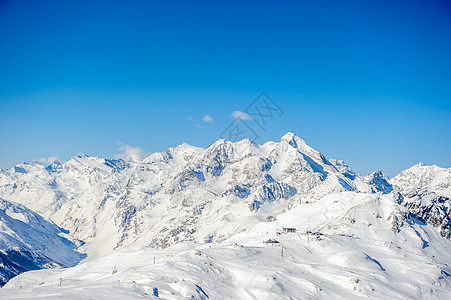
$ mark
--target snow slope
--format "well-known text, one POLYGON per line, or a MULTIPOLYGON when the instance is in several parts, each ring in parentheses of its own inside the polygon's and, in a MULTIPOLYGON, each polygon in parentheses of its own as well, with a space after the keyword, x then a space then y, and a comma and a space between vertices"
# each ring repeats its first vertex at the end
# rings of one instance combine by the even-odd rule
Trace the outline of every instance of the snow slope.
POLYGON ((40 216, 21 205, 1 199, 0 200, 0 285, 4 285, 9 279, 23 272, 36 269, 47 268, 67 267, 76 265, 85 256, 75 251, 78 245, 66 238, 64 232, 56 225, 47 221, 40 216))
POLYGON ((291 210, 281 214, 272 222, 260 222, 247 230, 219 243, 203 243, 185 242, 162 249, 148 248, 129 248, 97 260, 88 262, 68 269, 27 272, 11 280, 0 292, 1 297, 16 298, 42 297, 48 299, 148 299, 311 299, 322 298, 345 299, 365 297, 384 299, 447 299, 451 294, 450 241, 442 238, 433 227, 414 221, 401 221, 403 207, 397 204, 392 194, 386 195, 348 192, 327 195, 319 201, 299 204, 291 210), (297 227, 297 233, 278 234, 284 226, 297 227), (270 237, 280 242, 273 246, 262 243, 270 237))
POLYGON ((249 140, 234 142, 219 140, 206 149, 183 144, 159 153, 153 153, 141 161, 114 160, 78 155, 63 164, 22 163, 9 170, 0 170, 0 197, 23 204, 69 231, 72 236, 85 242, 77 250, 88 254, 83 263, 70 269, 27 272, 11 280, 0 292, 0 297, 15 298, 37 296, 48 298, 119 298, 160 297, 166 299, 190 298, 197 299, 266 299, 345 298, 363 296, 398 299, 417 298, 449 298, 449 245, 451 237, 450 200, 447 196, 451 185, 450 169, 417 165, 391 179, 379 171, 366 176, 357 175, 343 161, 326 158, 293 133, 288 133, 278 142, 269 142, 259 145, 249 140), (297 228, 297 234, 278 234, 284 226, 297 228), (271 246, 262 242, 269 239, 276 239, 281 243, 271 246))
POLYGON ((143 246, 165 247, 183 241, 221 241, 248 228, 254 224, 294 206, 308 198, 315 202, 330 193, 351 190, 372 192, 373 188, 348 168, 342 161, 328 160, 319 152, 311 148, 295 134, 288 133, 277 143, 269 142, 261 146, 247 139, 235 143, 220 139, 205 150, 185 144, 158 153, 151 154, 140 162, 125 162, 121 160, 110 160, 80 155, 63 164, 57 164, 47 167, 39 163, 21 164, 9 170, 2 170, 0 174, 0 197, 23 204, 53 221, 60 226, 67 229, 77 238, 87 243, 80 250, 85 252, 93 259, 132 245, 143 246))

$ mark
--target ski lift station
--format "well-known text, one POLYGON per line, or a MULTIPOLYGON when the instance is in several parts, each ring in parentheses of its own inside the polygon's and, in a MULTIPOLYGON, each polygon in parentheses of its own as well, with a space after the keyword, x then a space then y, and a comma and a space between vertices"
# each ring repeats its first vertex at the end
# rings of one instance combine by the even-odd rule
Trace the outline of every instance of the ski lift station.
POLYGON ((263 242, 266 244, 277 244, 280 242, 274 239, 269 239, 263 242))
POLYGON ((287 233, 294 233, 296 232, 296 228, 291 228, 283 227, 283 228, 282 232, 286 234, 287 233))

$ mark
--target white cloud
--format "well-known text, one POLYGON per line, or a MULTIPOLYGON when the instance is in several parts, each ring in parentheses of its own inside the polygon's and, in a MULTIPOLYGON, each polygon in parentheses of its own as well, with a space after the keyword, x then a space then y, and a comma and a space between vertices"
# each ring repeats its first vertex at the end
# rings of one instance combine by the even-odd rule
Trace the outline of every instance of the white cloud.
POLYGON ((203 118, 203 121, 206 122, 214 122, 214 120, 211 116, 207 115, 206 114, 203 118))
POLYGON ((253 120, 253 118, 248 114, 244 112, 240 111, 234 111, 231 115, 232 117, 236 119, 247 120, 253 120))
MULTIPOLYGON (((184 120, 194 123, 194 126, 198 128, 203 128, 196 119, 190 116, 189 116, 184 120)), ((205 121, 205 118, 207 115, 203 118, 206 123, 208 121, 205 121)))
POLYGON ((129 145, 126 144, 121 146, 120 145, 119 149, 122 153, 115 154, 115 158, 118 159, 122 159, 125 161, 142 161, 143 159, 149 155, 149 153, 138 147, 133 147, 129 145))
POLYGON ((38 161, 44 164, 51 164, 55 162, 55 161, 59 161, 59 157, 57 156, 51 156, 47 158, 42 158, 35 160, 38 161))

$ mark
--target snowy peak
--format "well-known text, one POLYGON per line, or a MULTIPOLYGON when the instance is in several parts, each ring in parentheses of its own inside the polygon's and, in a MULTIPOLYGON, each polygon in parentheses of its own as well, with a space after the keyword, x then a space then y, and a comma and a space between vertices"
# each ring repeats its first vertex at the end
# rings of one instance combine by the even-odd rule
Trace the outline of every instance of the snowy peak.
POLYGON ((364 181, 371 187, 373 192, 379 192, 379 191, 385 194, 390 193, 393 189, 392 185, 388 182, 389 179, 387 175, 381 171, 376 171, 364 177, 364 181))
POLYGON ((24 162, 18 164, 9 170, 13 173, 18 174, 16 175, 32 173, 37 173, 45 171, 46 169, 45 165, 40 162, 35 161, 35 162, 30 163, 24 162))
POLYGON ((451 239, 451 168, 441 168, 435 165, 429 166, 420 163, 404 171, 389 181, 397 194, 398 203, 407 208, 409 212, 408 218, 432 225, 438 229, 441 236, 448 239, 451 239))
POLYGON ((50 171, 54 171, 58 170, 62 168, 62 163, 57 160, 54 161, 48 165, 47 164, 47 169, 50 171))
POLYGON ((424 191, 434 192, 438 195, 451 198, 451 168, 442 168, 435 165, 429 166, 419 163, 406 170, 405 170, 390 180, 391 184, 404 193, 421 193, 424 191))
POLYGON ((298 142, 301 143, 301 139, 295 134, 291 132, 289 132, 283 136, 280 140, 281 143, 285 143, 284 142, 289 144, 295 148, 299 147, 298 146, 298 142))
MULTIPOLYGON (((139 163, 126 163, 122 160, 112 160, 80 154, 60 166, 56 165, 50 170, 41 165, 39 172, 32 171, 19 178, 15 172, 4 172, 0 178, 0 197, 22 203, 56 221, 61 226, 68 229, 78 238, 87 242, 86 251, 90 252, 98 241, 108 240, 105 252, 137 242, 163 246, 185 240, 202 240, 209 235, 214 240, 229 236, 240 228, 246 228, 242 216, 249 216, 253 221, 245 221, 251 224, 267 214, 293 207, 306 198, 316 201, 332 191, 355 190, 357 186, 353 177, 341 172, 320 153, 307 145, 303 140, 293 133, 288 133, 282 137, 279 143, 269 142, 261 146, 248 139, 232 142, 221 138, 206 149, 195 147, 185 144, 149 155, 139 163), (219 225, 207 225, 219 218, 225 220, 219 225), (140 236, 138 232, 146 232, 145 238, 140 236), (226 220, 234 225, 229 229, 226 220), (112 231, 105 230, 106 223, 112 231), (160 225, 155 227, 156 219, 160 225)), ((348 172, 353 172, 345 168, 345 163, 340 164, 348 172)))
POLYGON ((108 159, 96 157, 91 157, 85 154, 80 154, 75 156, 67 162, 63 164, 63 167, 86 168, 95 168, 106 171, 110 171, 112 169, 119 168, 123 168, 126 164, 124 160, 120 159, 108 159))
POLYGON ((17 165, 28 173, 19 173, 15 170, 3 170, 0 174, 0 197, 20 203, 53 220, 60 226, 67 229, 77 238, 86 242, 82 249, 94 258, 131 245, 149 245, 157 247, 165 247, 184 241, 223 240, 266 218, 306 202, 311 203, 319 201, 327 195, 347 191, 359 191, 367 193, 381 192, 385 194, 392 193, 392 184, 382 172, 376 172, 365 177, 358 176, 344 161, 327 159, 294 133, 287 133, 277 142, 270 142, 260 145, 248 139, 235 142, 220 139, 205 149, 183 144, 148 156, 138 163, 78 155, 62 165, 57 164, 50 169, 41 164, 32 167, 28 164, 17 165))
MULTIPOLYGON (((268 267, 258 286, 274 287, 279 296, 298 285, 300 278, 328 262, 321 275, 330 279, 311 276, 313 291, 321 291, 316 285, 329 289, 329 298, 339 298, 332 278, 342 278, 344 273, 353 278, 344 279, 354 297, 361 288, 370 295, 383 289, 385 282, 395 279, 410 292, 413 285, 436 280, 441 286, 440 271, 429 259, 438 253, 425 249, 431 245, 449 245, 451 234, 450 200, 443 195, 450 191, 451 180, 450 169, 418 164, 390 180, 381 170, 363 177, 357 174, 343 161, 326 158, 294 133, 287 133, 279 141, 259 145, 248 139, 236 142, 220 139, 205 149, 183 144, 148 156, 138 162, 77 155, 64 164, 55 163, 47 167, 41 163, 22 163, 9 170, 0 170, 0 197, 7 200, 0 202, 0 242, 5 241, 0 249, 19 249, 34 268, 68 265, 80 258, 70 241, 63 239, 67 231, 61 232, 58 226, 66 229, 76 238, 85 242, 77 250, 88 254, 89 261, 109 254, 133 246, 143 246, 159 259, 183 244, 202 246, 202 251, 188 251, 182 256, 167 257, 167 264, 150 264, 126 257, 125 264, 133 260, 145 268, 168 270, 189 268, 190 280, 181 280, 177 291, 169 292, 176 281, 163 276, 155 277, 170 284, 157 287, 168 294, 153 292, 157 285, 145 292, 145 296, 157 294, 169 298, 180 292, 186 299, 185 283, 199 291, 204 289, 191 283, 193 266, 219 276, 228 286, 237 273, 225 274, 224 270, 233 262, 242 270, 242 261, 229 258, 240 252, 249 254, 247 277, 253 280, 259 275, 253 257, 266 253, 262 260, 268 267), (426 267, 434 268, 435 278, 416 279, 409 270, 399 268, 399 253, 411 255, 402 266, 409 266, 421 259, 426 267), (279 284, 277 277, 283 275, 283 270, 274 271, 273 259, 282 253, 274 246, 266 247, 263 241, 275 241, 283 245, 283 255, 278 262, 289 270, 279 284), (50 222, 12 201, 23 204, 56 223, 50 222), (281 234, 283 226, 297 229, 296 233, 281 234), (305 268, 307 262, 313 264, 299 274, 299 267, 305 268), (378 277, 370 283, 369 279, 376 271, 378 277), (329 273, 331 265, 336 265, 333 274, 329 273), (223 261, 227 261, 221 269, 216 268, 223 261), (217 254, 221 261, 210 260, 217 254), (180 258, 180 268, 173 263, 180 258), (294 278, 287 283, 288 276, 294 278), (384 283, 376 286, 374 282, 384 283)), ((139 279, 128 276, 136 271, 110 273, 117 260, 101 260, 110 268, 100 271, 117 286, 118 276, 129 283, 134 279, 133 290, 139 291, 139 279)), ((17 267, 18 263, 10 261, 7 277, 30 269, 17 267)), ((54 285, 64 274, 50 271, 56 280, 45 279, 47 285, 54 285)), ((379 294, 381 299, 418 294, 390 294, 391 286, 387 294, 379 294)), ((237 279, 231 284, 245 284, 239 291, 248 288, 248 281, 237 279)), ((28 280, 19 280, 9 285, 19 289, 28 280)), ((43 278, 38 274, 33 285, 40 289, 43 278)), ((276 298, 263 293, 249 298, 276 298)), ((3 267, 8 258, 0 251, 3 267)), ((88 270, 84 264, 76 268, 81 272, 88 270)), ((91 283, 93 276, 87 271, 86 279, 91 283)), ((143 274, 149 278, 149 269, 143 269, 143 274)), ((290 295, 299 295, 298 291, 291 290, 290 295)), ((311 298, 313 294, 306 293, 304 298, 311 298)), ((241 292, 234 298, 243 298, 241 292)), ((430 286, 423 286, 427 292, 430 286)))
POLYGON ((304 153, 316 153, 318 152, 309 146, 307 144, 305 141, 295 134, 291 132, 289 132, 283 136, 280 140, 280 143, 284 144, 288 144, 304 153))

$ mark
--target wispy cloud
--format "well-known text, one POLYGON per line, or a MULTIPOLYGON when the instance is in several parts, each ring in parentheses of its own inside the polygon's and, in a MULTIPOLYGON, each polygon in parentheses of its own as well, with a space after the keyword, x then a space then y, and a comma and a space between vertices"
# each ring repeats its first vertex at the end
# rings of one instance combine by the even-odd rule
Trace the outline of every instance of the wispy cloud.
POLYGON ((231 115, 234 119, 249 120, 253 120, 253 118, 248 114, 244 112, 240 111, 234 111, 231 115))
POLYGON ((55 161, 59 161, 59 157, 57 156, 51 156, 47 158, 42 158, 35 160, 38 161, 44 164, 51 164, 55 162, 55 161))
POLYGON ((115 154, 115 158, 118 159, 122 159, 125 161, 141 161, 146 157, 150 154, 149 153, 138 147, 134 147, 126 144, 122 144, 119 148, 120 153, 115 154))
POLYGON ((207 115, 206 114, 203 118, 203 121, 206 122, 214 122, 214 120, 211 116, 207 115))
POLYGON ((189 115, 186 119, 185 117, 185 120, 190 122, 195 124, 193 125, 198 128, 203 128, 201 124, 198 121, 198 120, 190 116, 189 115))

